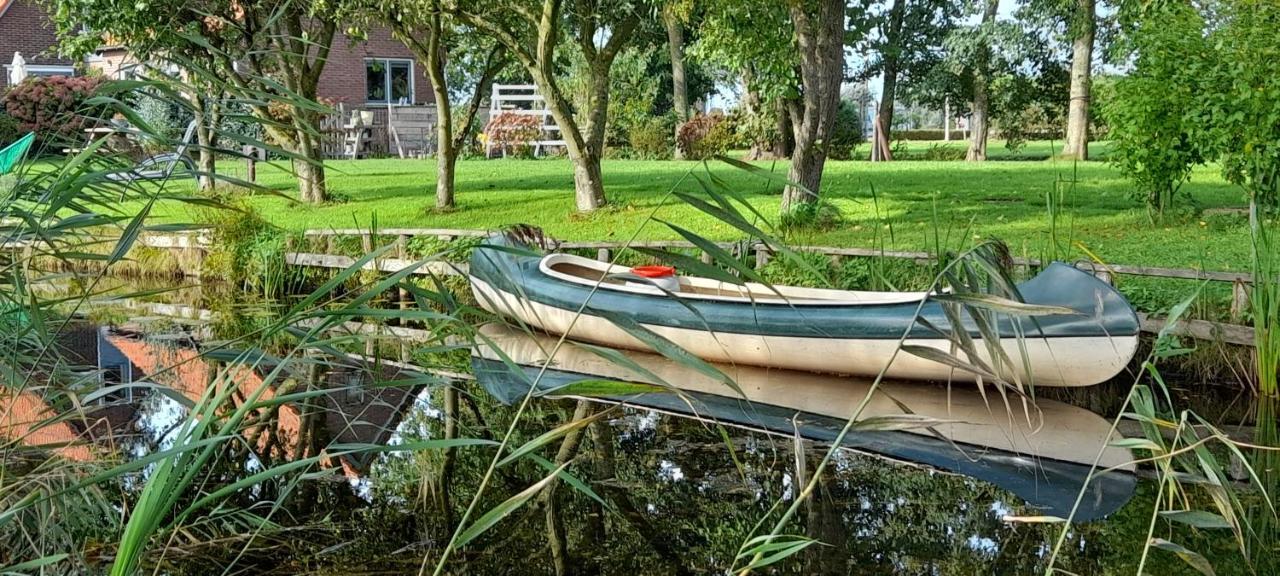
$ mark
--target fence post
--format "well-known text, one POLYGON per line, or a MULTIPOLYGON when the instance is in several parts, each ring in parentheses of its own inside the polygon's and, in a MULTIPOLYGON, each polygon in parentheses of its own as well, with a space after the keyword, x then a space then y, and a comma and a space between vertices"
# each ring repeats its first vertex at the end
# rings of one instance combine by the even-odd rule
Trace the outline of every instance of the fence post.
POLYGON ((1241 279, 1237 279, 1233 282, 1232 295, 1232 302, 1230 310, 1230 316, 1233 321, 1238 321, 1244 317, 1250 306, 1250 285, 1241 279))
POLYGON ((755 268, 758 270, 762 270, 767 266, 771 259, 772 254, 771 251, 767 245, 763 243, 757 243, 752 245, 752 248, 755 252, 755 268))
POLYGON ((254 146, 246 145, 241 149, 246 161, 246 180, 251 183, 256 183, 256 172, 257 154, 254 146))
POLYGON ((610 249, 606 248, 601 248, 597 250, 597 260, 604 262, 610 262, 612 259, 612 254, 610 249))

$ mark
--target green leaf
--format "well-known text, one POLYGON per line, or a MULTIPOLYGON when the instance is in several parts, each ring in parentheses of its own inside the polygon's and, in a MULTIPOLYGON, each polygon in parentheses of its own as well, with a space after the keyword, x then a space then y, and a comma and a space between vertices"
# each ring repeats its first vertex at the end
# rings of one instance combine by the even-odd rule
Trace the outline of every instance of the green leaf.
POLYGON ((1211 512, 1200 510, 1166 510, 1160 512, 1160 515, 1169 520, 1185 524, 1199 528, 1210 529, 1230 529, 1234 526, 1220 515, 1211 512))
POLYGON ((592 397, 628 396, 651 393, 667 393, 671 391, 662 385, 602 379, 585 379, 557 387, 538 391, 536 396, 550 396, 554 395, 592 397))
POLYGON ((546 477, 491 509, 460 533, 453 544, 454 549, 461 548, 518 509, 530 499, 553 482, 570 463, 566 462, 558 467, 546 477))
POLYGON ((62 553, 47 556, 4 567, 0 567, 0 574, 8 574, 23 573, 48 566, 62 561, 69 558, 70 554, 62 553))
POLYGON ((767 536, 757 537, 763 541, 740 552, 738 558, 759 556, 747 565, 734 570, 734 572, 745 572, 773 564, 789 558, 819 541, 803 536, 776 537, 771 539, 767 536))
POLYGON ((498 462, 496 466, 503 466, 512 462, 527 454, 532 452, 552 441, 584 427, 599 419, 609 412, 602 411, 585 418, 569 422, 542 434, 521 446, 498 462))
POLYGON ((1052 315, 1081 315, 1081 312, 1071 308, 1059 306, 1032 304, 990 294, 977 293, 931 294, 930 299, 940 301, 955 302, 976 308, 993 310, 1010 314, 1029 316, 1052 315))
POLYGON ((1149 545, 1161 550, 1172 552, 1197 571, 1206 576, 1217 576, 1210 562, 1202 555, 1170 541, 1160 538, 1153 538, 1149 541, 1149 545))

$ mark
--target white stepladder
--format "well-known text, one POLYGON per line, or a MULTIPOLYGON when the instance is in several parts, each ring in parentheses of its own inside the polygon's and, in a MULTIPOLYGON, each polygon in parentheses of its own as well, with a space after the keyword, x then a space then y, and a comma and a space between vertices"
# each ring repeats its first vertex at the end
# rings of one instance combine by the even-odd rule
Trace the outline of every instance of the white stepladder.
MULTIPOLYGON (((549 147, 564 147, 565 143, 543 96, 539 94, 535 85, 529 84, 496 84, 492 87, 489 116, 490 119, 504 113, 536 116, 540 118, 542 131, 539 139, 531 143, 535 156, 541 156, 549 147)), ((485 148, 486 158, 492 156, 493 142, 486 139, 485 148)), ((503 149, 503 156, 507 151, 503 149)))

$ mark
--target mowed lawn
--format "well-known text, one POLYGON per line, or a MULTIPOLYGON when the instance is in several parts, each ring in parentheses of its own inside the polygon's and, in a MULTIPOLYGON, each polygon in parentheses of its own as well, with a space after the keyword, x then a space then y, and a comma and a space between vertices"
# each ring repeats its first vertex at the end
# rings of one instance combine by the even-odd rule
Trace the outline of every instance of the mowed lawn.
MULTIPOLYGON (((1107 262, 1236 270, 1248 267, 1249 240, 1244 215, 1224 209, 1245 206, 1243 191, 1223 181, 1216 166, 1197 169, 1185 187, 1203 213, 1184 211, 1153 225, 1144 207, 1131 197, 1132 185, 1107 163, 1042 160, 975 163, 910 161, 879 163, 856 161, 828 161, 821 192, 844 212, 845 223, 829 230, 797 233, 788 238, 794 244, 870 247, 881 241, 889 249, 933 250, 937 230, 944 246, 954 249, 974 239, 992 237, 1006 241, 1017 254, 1044 255, 1050 229, 1046 197, 1059 187, 1067 190, 1058 215, 1057 237, 1071 258, 1087 258, 1081 246, 1107 262)), ((514 160, 462 160, 458 164, 457 211, 434 212, 435 160, 376 159, 328 162, 329 187, 343 200, 319 206, 304 205, 276 195, 254 194, 248 201, 265 219, 290 230, 379 226, 494 229, 516 223, 536 224, 560 239, 624 241, 638 230, 640 239, 679 238, 661 223, 647 220, 651 214, 717 240, 742 239, 741 232, 667 195, 673 189, 698 194, 697 176, 707 180, 707 170, 740 193, 771 221, 778 216, 780 185, 722 163, 619 160, 606 161, 602 168, 611 207, 589 216, 574 213, 571 165, 564 159, 514 160)), ((289 197, 296 196, 296 180, 282 167, 259 166, 259 182, 289 197)), ((159 221, 191 221, 200 219, 200 211, 172 203, 155 209, 159 221)), ((786 162, 756 163, 785 176, 786 162)), ((243 170, 239 163, 225 162, 222 169, 232 175, 243 170)))

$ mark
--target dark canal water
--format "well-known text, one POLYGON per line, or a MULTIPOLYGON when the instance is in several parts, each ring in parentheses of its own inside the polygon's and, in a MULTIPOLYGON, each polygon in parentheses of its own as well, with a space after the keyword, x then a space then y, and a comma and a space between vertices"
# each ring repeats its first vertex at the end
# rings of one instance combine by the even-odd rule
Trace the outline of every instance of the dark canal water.
MULTIPOLYGON (((373 361, 354 345, 335 341, 331 354, 290 360, 289 378, 271 386, 267 396, 317 390, 303 400, 276 403, 206 473, 210 484, 230 482, 298 458, 316 457, 315 466, 238 491, 227 503, 271 519, 271 525, 212 540, 190 535, 172 541, 173 554, 151 561, 170 573, 408 573, 429 572, 494 456, 489 447, 410 451, 393 448, 442 437, 501 439, 533 383, 536 390, 512 432, 516 447, 576 418, 598 418, 578 431, 570 454, 560 438, 525 459, 497 468, 477 510, 488 510, 547 475, 546 467, 562 456, 573 481, 531 501, 464 548, 449 571, 470 574, 553 574, 559 569, 576 574, 725 574, 744 564, 739 547, 808 486, 814 491, 785 530, 820 542, 758 574, 1044 574, 1060 534, 1067 532, 1053 567, 1065 574, 1136 574, 1160 490, 1148 467, 1127 466, 1128 451, 1108 446, 1112 424, 1130 384, 1120 380, 1088 390, 1052 393, 1031 408, 982 397, 969 387, 892 386, 868 407, 867 416, 902 415, 903 408, 941 420, 933 429, 854 429, 820 477, 814 471, 866 384, 832 377, 748 369, 732 372, 743 391, 717 390, 705 375, 654 356, 629 354, 633 367, 581 350, 560 352, 543 373, 551 342, 503 327, 485 328, 492 346, 474 350, 388 337, 372 349, 408 362, 373 361), (604 387, 606 383, 651 381, 655 378, 683 389, 682 393, 604 387), (1015 521, 1016 517, 1068 516, 1076 508, 1071 525, 1015 521), (1084 483, 1095 458, 1121 468, 1084 483)), ((271 307, 213 304, 206 292, 177 291, 145 301, 98 303, 65 339, 66 349, 113 383, 155 383, 154 387, 124 387, 96 400, 96 445, 64 448, 64 458, 93 458, 105 451, 136 459, 169 448, 193 404, 209 391, 232 337, 270 320, 271 307)), ((1251 574, 1229 531, 1200 529, 1160 520, 1151 536, 1177 542, 1208 557, 1218 574, 1251 574)), ((1230 387, 1174 386, 1179 395, 1233 424, 1250 411, 1230 387)), ((1169 551, 1151 550, 1144 570, 1151 574, 1190 574, 1191 567, 1169 551)), ((114 495, 131 502, 151 474, 151 466, 123 476, 114 495)), ((263 381, 245 370, 240 387, 263 381)))

